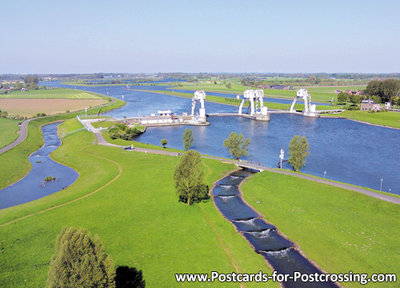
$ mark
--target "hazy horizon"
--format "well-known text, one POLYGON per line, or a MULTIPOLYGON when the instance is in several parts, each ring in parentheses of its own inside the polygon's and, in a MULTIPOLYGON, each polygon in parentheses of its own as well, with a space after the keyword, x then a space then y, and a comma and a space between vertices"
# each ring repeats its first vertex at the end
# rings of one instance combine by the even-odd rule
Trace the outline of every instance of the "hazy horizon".
POLYGON ((286 1, 277 3, 272 1, 167 1, 80 1, 19 0, 3 2, 0 23, 3 28, 3 42, 0 48, 2 59, 0 74, 41 74, 120 73, 171 73, 175 71, 186 73, 399 73, 400 61, 398 55, 400 24, 400 3, 396 1, 336 1, 332 3, 317 1, 286 1))

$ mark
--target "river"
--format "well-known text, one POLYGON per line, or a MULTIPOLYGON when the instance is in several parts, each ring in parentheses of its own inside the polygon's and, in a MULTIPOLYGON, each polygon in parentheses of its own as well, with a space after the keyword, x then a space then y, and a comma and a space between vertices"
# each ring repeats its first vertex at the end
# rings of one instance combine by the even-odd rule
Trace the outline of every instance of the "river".
MULTIPOLYGON (((193 148, 204 154, 225 157, 229 157, 229 153, 222 145, 223 141, 233 131, 241 133, 246 137, 250 137, 249 155, 246 159, 261 163, 270 167, 275 167, 279 159, 279 153, 281 148, 285 149, 287 159, 289 141, 295 135, 302 135, 306 137, 310 145, 310 155, 307 159, 307 165, 300 171, 313 175, 347 183, 379 190, 382 183, 382 190, 400 195, 400 130, 369 125, 345 119, 311 118, 296 115, 280 114, 271 114, 271 122, 262 122, 236 117, 209 117, 210 126, 204 127, 191 127, 187 126, 175 127, 149 128, 146 133, 136 139, 141 142, 160 145, 160 140, 164 138, 168 140, 168 147, 183 149, 181 137, 184 130, 189 127, 193 130, 194 138, 193 148)), ((155 93, 127 90, 125 86, 102 86, 100 87, 77 87, 80 89, 112 96, 121 99, 122 95, 127 104, 123 107, 108 113, 106 115, 118 118, 149 115, 158 111, 169 109, 176 113, 190 112, 191 104, 190 99, 155 93)), ((232 106, 206 102, 206 113, 225 112, 236 112, 236 108, 232 106)), ((70 88, 74 87, 53 82, 49 85, 70 88)), ((136 86, 140 90, 148 86, 136 86)), ((152 89, 159 86, 150 86, 152 89)))

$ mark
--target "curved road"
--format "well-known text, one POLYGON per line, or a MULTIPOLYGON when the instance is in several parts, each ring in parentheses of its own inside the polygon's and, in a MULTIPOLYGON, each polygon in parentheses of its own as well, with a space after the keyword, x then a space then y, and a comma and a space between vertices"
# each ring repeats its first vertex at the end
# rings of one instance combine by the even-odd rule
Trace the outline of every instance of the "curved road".
MULTIPOLYGON (((360 193, 378 199, 400 205, 400 198, 384 194, 379 193, 369 190, 343 183, 340 183, 325 179, 321 179, 313 177, 308 175, 300 174, 284 170, 274 169, 249 163, 226 159, 218 157, 208 156, 202 156, 202 158, 214 159, 225 162, 234 164, 238 166, 247 166, 253 169, 260 170, 264 170, 275 173, 283 174, 317 182, 330 185, 360 193)), ((97 139, 98 144, 102 145, 123 148, 127 147, 113 144, 106 142, 99 129, 94 128, 91 124, 92 121, 84 120, 80 122, 86 127, 86 129, 94 133, 97 139)), ((182 153, 159 150, 152 149, 138 148, 134 148, 133 152, 134 151, 146 153, 159 154, 173 156, 178 156, 182 154, 182 153)))
POLYGON ((27 136, 27 131, 28 123, 35 118, 31 118, 33 119, 28 119, 24 121, 21 125, 21 127, 18 133, 19 133, 19 135, 17 139, 15 141, 8 145, 0 149, 0 155, 9 150, 13 148, 25 140, 27 136))

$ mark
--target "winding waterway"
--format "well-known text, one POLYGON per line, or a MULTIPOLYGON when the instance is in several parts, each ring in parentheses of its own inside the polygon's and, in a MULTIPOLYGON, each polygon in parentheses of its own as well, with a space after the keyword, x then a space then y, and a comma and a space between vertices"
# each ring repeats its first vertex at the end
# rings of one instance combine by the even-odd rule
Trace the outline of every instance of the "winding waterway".
MULTIPOLYGON (((247 170, 240 170, 234 172, 217 182, 212 192, 213 200, 218 209, 224 216, 229 221, 235 226, 237 231, 245 237, 255 251, 264 257, 271 266, 280 274, 285 274, 293 276, 295 271, 304 274, 323 273, 319 269, 298 251, 294 243, 280 234, 275 226, 265 221, 260 215, 244 202, 240 194, 238 185, 253 173, 247 170)), ((308 282, 294 281, 291 279, 282 282, 285 288, 332 288, 338 286, 331 282, 308 282)))
MULTIPOLYGON (((310 145, 310 155, 307 159, 307 163, 302 172, 334 180, 379 190, 382 182, 382 191, 400 194, 400 130, 369 125, 345 119, 309 118, 296 115, 284 114, 271 114, 271 122, 260 122, 238 117, 209 117, 210 126, 204 127, 189 127, 193 130, 194 140, 192 148, 197 150, 201 153, 223 157, 231 157, 222 145, 224 140, 233 131, 241 133, 246 137, 250 137, 249 155, 246 159, 261 163, 270 167, 275 167, 279 159, 279 153, 281 148, 285 149, 287 158, 288 144, 293 135, 305 135, 310 145)), ((127 104, 123 107, 105 114, 117 118, 149 115, 158 111, 169 109, 175 113, 189 112, 191 108, 191 99, 155 93, 127 90, 125 86, 102 86, 100 87, 77 87, 80 89, 112 96, 119 98, 123 97, 127 104)), ((164 138, 168 140, 168 147, 183 149, 181 137, 183 132, 188 126, 174 127, 148 128, 147 132, 136 140, 146 143, 160 145, 160 140, 164 138)), ((233 106, 206 102, 206 113, 227 112, 236 112, 237 108, 233 106)), ((137 86, 138 89, 166 89, 159 86, 137 86)), ((71 88, 71 86, 61 84, 53 81, 50 85, 71 88)))
POLYGON ((61 123, 52 123, 54 124, 43 125, 42 129, 45 145, 28 157, 32 165, 31 171, 21 180, 1 190, 0 191, 0 209, 10 207, 35 200, 47 196, 63 189, 75 182, 79 175, 75 170, 66 166, 56 162, 50 158, 49 154, 58 148, 62 144, 57 134, 57 126, 61 123), (43 180, 48 176, 54 177, 55 181, 47 182, 43 180))

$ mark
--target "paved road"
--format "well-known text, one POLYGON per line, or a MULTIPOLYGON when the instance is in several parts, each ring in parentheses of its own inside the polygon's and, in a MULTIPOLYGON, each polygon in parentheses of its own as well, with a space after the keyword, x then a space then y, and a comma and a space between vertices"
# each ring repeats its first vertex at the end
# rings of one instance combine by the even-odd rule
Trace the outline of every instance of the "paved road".
POLYGON ((25 120, 21 125, 19 132, 18 131, 19 135, 18 138, 12 143, 0 149, 0 155, 9 150, 13 148, 25 140, 27 136, 27 130, 28 132, 27 126, 28 128, 28 124, 32 119, 27 119, 29 120, 25 120))
MULTIPOLYGON (((268 171, 273 173, 277 173, 296 177, 309 180, 320 183, 326 184, 337 187, 357 192, 372 197, 385 201, 397 204, 400 204, 400 198, 395 197, 375 192, 365 189, 359 187, 355 187, 347 184, 341 183, 336 182, 325 179, 321 179, 310 176, 287 171, 260 166, 255 164, 251 164, 252 168, 257 169, 268 171)), ((99 129, 94 128, 90 123, 86 122, 87 128, 95 134, 99 144, 102 145, 115 147, 126 148, 126 146, 122 146, 111 144, 106 142, 99 129)), ((181 153, 160 150, 139 148, 135 148, 133 151, 156 154, 159 154, 173 156, 179 156, 181 153)), ((211 156, 201 156, 204 158, 213 159, 229 163, 240 166, 242 163, 248 167, 249 163, 243 162, 211 156)))

